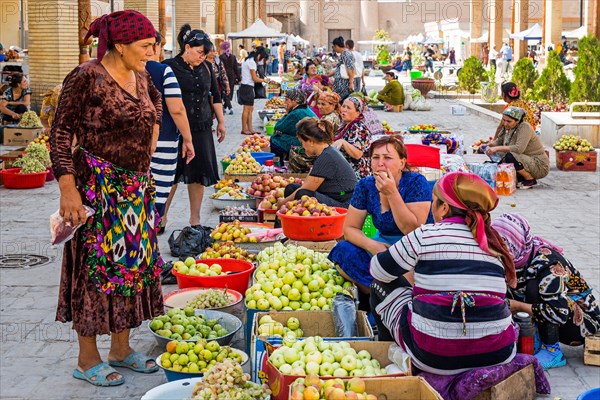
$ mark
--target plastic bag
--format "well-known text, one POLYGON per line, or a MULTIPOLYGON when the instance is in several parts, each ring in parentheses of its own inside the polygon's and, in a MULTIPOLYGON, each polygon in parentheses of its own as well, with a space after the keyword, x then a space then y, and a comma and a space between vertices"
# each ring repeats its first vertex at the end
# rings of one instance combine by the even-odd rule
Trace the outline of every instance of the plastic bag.
MULTIPOLYGON (((61 244, 73 238, 75 233, 83 224, 81 223, 75 226, 74 226, 69 222, 64 220, 64 219, 60 214, 60 210, 58 210, 50 216, 50 222, 51 244, 56 245, 61 244)), ((84 207, 86 214, 86 220, 95 213, 94 209, 84 205, 84 207)))
POLYGON ((213 239, 209 236, 213 229, 214 228, 197 225, 193 227, 186 227, 181 230, 177 230, 172 233, 168 240, 172 256, 178 257, 182 260, 188 257, 195 257, 204 251, 208 247, 212 245, 213 239), (176 238, 175 236, 176 232, 181 232, 176 238))
POLYGON ((393 363, 388 365, 385 369, 388 374, 398 373, 400 372, 405 373, 409 372, 409 362, 410 356, 399 346, 394 344, 389 347, 388 352, 388 359, 393 363))
POLYGON ((355 300, 349 295, 341 293, 337 293, 333 300, 332 305, 333 318, 337 336, 340 337, 356 337, 358 334, 358 327, 356 319, 356 307, 355 300))

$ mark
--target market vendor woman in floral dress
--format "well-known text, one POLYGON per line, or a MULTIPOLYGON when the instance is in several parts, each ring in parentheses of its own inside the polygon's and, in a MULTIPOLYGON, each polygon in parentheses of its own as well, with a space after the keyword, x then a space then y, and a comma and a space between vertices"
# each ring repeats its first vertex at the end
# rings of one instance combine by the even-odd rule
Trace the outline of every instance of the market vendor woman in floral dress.
POLYGON ((154 186, 150 172, 151 155, 156 145, 162 113, 161 95, 151 82, 144 66, 154 53, 155 28, 145 16, 132 9, 102 16, 93 23, 88 34, 99 37, 98 57, 77 67, 65 78, 51 134, 51 154, 54 172, 59 182, 60 192, 60 215, 71 224, 84 223, 73 239, 65 244, 56 320, 63 322, 71 321, 78 335, 79 349, 78 364, 72 375, 97 386, 114 386, 124 383, 124 377, 112 366, 128 368, 143 373, 154 372, 159 368, 151 358, 133 350, 129 344, 129 330, 163 312, 163 301, 160 282, 161 263, 156 234, 158 220, 154 205, 154 186), (112 335, 108 362, 103 362, 97 348, 96 337, 105 334, 112 335), (96 212, 87 219, 83 205, 91 207, 96 212), (78 144, 72 152, 74 138, 78 144))

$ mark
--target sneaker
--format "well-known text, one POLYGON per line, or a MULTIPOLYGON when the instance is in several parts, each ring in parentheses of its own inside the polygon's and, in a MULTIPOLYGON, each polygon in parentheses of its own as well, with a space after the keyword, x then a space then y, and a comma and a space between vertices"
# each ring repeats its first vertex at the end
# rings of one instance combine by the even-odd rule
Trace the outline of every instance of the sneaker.
POLYGON ((536 179, 531 179, 533 180, 526 180, 522 182, 521 183, 519 187, 520 189, 524 190, 529 189, 537 185, 537 183, 536 179))
POLYGON ((233 109, 230 109, 228 113, 229 115, 233 115, 234 114, 233 109))
POLYGON ((542 366, 544 370, 560 367, 566 365, 566 359, 560 349, 560 345, 558 342, 553 345, 541 344, 541 350, 534 355, 538 360, 542 366))

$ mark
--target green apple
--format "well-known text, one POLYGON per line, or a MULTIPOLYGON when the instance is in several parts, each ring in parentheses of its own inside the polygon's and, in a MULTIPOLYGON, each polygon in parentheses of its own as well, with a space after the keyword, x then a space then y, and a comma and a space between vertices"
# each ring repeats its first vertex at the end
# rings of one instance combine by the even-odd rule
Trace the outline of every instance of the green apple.
POLYGON ((289 348, 284 351, 283 355, 286 363, 291 364, 292 364, 300 359, 300 357, 297 350, 293 348, 289 348))
POLYGON ((305 370, 307 374, 311 374, 318 375, 320 371, 320 364, 314 361, 310 361, 306 363, 305 370))
POLYGON ((256 305, 257 309, 262 310, 266 310, 270 308, 270 304, 269 301, 263 298, 264 299, 259 299, 256 303, 256 305))
POLYGON ((285 375, 291 375, 292 370, 293 370, 292 366, 289 364, 285 363, 280 366, 279 369, 280 372, 285 375))
POLYGON ((184 263, 187 267, 191 267, 191 266, 196 264, 196 262, 194 258, 192 257, 187 257, 184 262, 184 263))
MULTIPOLYGON (((298 289, 294 288, 288 292, 288 293, 287 297, 292 301, 298 301, 301 299, 301 295, 298 289)), ((293 306, 292 307, 293 309, 293 306)))
POLYGON ((346 369, 342 368, 338 368, 334 370, 333 375, 333 376, 338 377, 344 377, 348 376, 348 372, 346 369))
POLYGON ((329 376, 333 375, 334 370, 330 362, 325 362, 320 365, 319 374, 322 376, 329 376))
POLYGON ((286 325, 289 329, 294 330, 298 329, 300 326, 300 321, 295 317, 291 317, 287 320, 286 325))

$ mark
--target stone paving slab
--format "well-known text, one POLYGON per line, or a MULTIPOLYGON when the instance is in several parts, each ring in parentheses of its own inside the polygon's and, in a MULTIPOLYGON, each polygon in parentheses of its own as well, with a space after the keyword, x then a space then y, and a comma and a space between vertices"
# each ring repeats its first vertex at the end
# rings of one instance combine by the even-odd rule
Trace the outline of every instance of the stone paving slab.
MULTIPOLYGON (((24 253, 41 254, 52 258, 49 264, 32 268, 0 269, 0 399, 138 399, 151 388, 166 382, 163 372, 145 375, 123 370, 127 382, 120 387, 98 388, 70 377, 77 361, 78 345, 70 324, 54 322, 63 247, 49 245, 48 218, 58 207, 59 191, 56 182, 51 182, 42 188, 22 191, 0 188, 0 254, 24 253)), ((565 172, 557 170, 552 153, 550 174, 537 188, 501 198, 494 215, 504 212, 520 212, 528 218, 535 233, 554 241, 563 247, 566 255, 594 287, 596 296, 600 287, 600 200, 599 196, 600 174, 587 172, 565 172)), ((417 123, 430 123, 463 135, 466 146, 477 139, 493 135, 497 121, 468 112, 465 116, 450 116, 450 106, 458 103, 457 99, 432 99, 433 110, 428 112, 407 111, 400 113, 377 112, 381 120, 387 120, 397 131, 417 123)), ((546 372, 552 387, 552 394, 545 398, 575 399, 581 392, 600 385, 600 368, 583 365, 583 348, 562 346, 569 363, 565 367, 546 372)), ((159 243, 165 259, 171 259, 166 241, 171 232, 186 225, 188 220, 188 198, 185 185, 181 185, 174 200, 166 233, 160 237, 159 243)), ((241 109, 236 103, 234 115, 225 117, 228 133, 226 141, 216 145, 218 158, 235 150, 244 137, 239 134, 241 109)), ((132 346, 138 350, 157 357, 162 351, 144 324, 132 332, 132 346)), ((214 211, 207 191, 202 208, 202 224, 214 226, 218 221, 218 214, 214 211)), ((101 355, 105 358, 110 344, 108 335, 98 340, 101 355)), ((383 81, 378 78, 367 78, 367 87, 383 87, 383 81)), ((176 285, 166 285, 164 294, 176 289, 176 285)), ((255 129, 260 129, 262 124, 255 113, 255 129)), ((265 103, 257 100, 257 110, 265 103)), ((242 347, 243 341, 236 340, 236 346, 242 347)), ((9 150, 0 146, 0 154, 9 150)))

